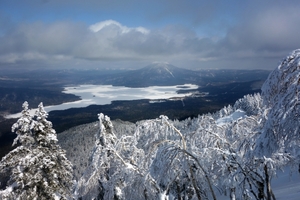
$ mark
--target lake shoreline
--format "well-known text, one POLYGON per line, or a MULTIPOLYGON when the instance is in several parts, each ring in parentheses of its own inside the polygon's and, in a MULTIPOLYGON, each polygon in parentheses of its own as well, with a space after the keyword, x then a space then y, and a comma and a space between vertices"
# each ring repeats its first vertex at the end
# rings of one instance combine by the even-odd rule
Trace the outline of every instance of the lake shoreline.
MULTIPOLYGON (((163 100, 172 99, 174 100, 182 98, 193 95, 193 91, 192 93, 191 90, 196 90, 199 86, 192 84, 183 84, 185 85, 165 86, 154 86, 135 88, 122 86, 104 85, 85 85, 69 86, 64 88, 63 93, 67 94, 71 94, 77 96, 81 99, 76 101, 63 103, 58 105, 52 105, 50 106, 44 105, 47 112, 60 110, 64 110, 72 108, 83 108, 92 105, 108 105, 115 101, 125 101, 140 100, 145 99, 150 101, 155 100, 163 100)), ((21 112, 19 113, 9 114, 3 117, 9 119, 19 118, 21 116, 21 112)), ((33 115, 37 109, 30 109, 30 114, 33 115)))

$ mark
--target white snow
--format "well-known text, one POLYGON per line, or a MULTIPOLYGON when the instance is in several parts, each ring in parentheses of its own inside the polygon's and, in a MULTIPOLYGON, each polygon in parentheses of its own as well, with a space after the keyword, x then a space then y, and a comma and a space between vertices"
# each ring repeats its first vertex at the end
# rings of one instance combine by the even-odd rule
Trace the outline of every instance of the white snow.
POLYGON ((242 118, 246 117, 246 115, 245 111, 241 110, 242 109, 237 109, 237 110, 228 116, 223 117, 218 119, 216 122, 218 125, 223 125, 223 124, 238 120, 238 119, 242 119, 242 118))
POLYGON ((277 200, 296 200, 300 199, 300 173, 296 172, 291 173, 290 169, 288 168, 287 168, 282 172, 283 171, 279 171, 277 174, 277 178, 274 178, 272 181, 272 188, 277 200))
POLYGON ((165 66, 165 70, 170 73, 171 76, 175 78, 175 77, 171 71, 166 67, 165 66))
MULTIPOLYGON (((300 198, 300 173, 296 172, 291 173, 290 169, 288 167, 283 171, 278 171, 277 173, 277 177, 273 178, 271 181, 271 186, 273 191, 276 198, 276 200, 299 200, 300 198)), ((230 198, 229 196, 219 195, 217 197, 218 200, 229 200, 230 198)))

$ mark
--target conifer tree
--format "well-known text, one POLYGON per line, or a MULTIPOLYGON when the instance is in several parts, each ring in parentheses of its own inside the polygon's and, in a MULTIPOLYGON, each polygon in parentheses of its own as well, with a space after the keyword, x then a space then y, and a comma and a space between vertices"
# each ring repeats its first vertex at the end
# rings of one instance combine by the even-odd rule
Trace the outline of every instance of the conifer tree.
POLYGON ((24 101, 22 115, 12 127, 12 131, 17 133, 17 137, 14 141, 13 146, 19 142, 20 146, 10 152, 1 160, 0 167, 0 173, 10 173, 10 178, 7 183, 7 188, 0 192, 1 199, 67 199, 71 197, 72 177, 72 165, 65 156, 65 152, 57 143, 56 131, 52 127, 52 123, 47 120, 48 113, 44 110, 42 102, 39 106, 34 118, 30 115, 27 102, 24 101))

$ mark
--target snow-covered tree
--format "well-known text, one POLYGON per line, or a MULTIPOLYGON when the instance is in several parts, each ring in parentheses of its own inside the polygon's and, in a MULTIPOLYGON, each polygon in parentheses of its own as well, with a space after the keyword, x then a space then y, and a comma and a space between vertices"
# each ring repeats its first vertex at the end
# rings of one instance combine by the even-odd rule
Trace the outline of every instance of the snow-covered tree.
POLYGON ((270 75, 262 87, 262 97, 265 108, 264 116, 266 121, 264 127, 262 136, 260 141, 259 151, 266 155, 270 155, 276 151, 287 152, 294 156, 300 156, 300 150, 299 146, 300 138, 300 123, 299 119, 300 109, 300 67, 300 49, 294 51, 284 59, 280 65, 270 75))
POLYGON ((237 100, 233 106, 235 110, 240 109, 244 111, 245 111, 248 116, 255 115, 260 115, 260 114, 262 107, 262 99, 260 94, 258 93, 257 93, 253 95, 246 95, 242 98, 237 100))
POLYGON ((91 153, 89 164, 84 174, 77 183, 75 194, 76 197, 82 199, 143 199, 147 198, 154 199, 152 195, 157 196, 158 193, 156 184, 148 173, 147 174, 149 165, 145 163, 146 161, 143 150, 137 148, 136 135, 124 135, 117 138, 114 133, 112 124, 109 117, 101 113, 98 115, 99 123, 99 131, 96 135, 96 140, 94 148, 91 153))
POLYGON ((270 75, 262 87, 262 104, 264 112, 262 113, 261 118, 263 126, 261 130, 261 133, 256 142, 255 151, 256 160, 260 163, 259 167, 262 169, 266 184, 266 193, 267 199, 275 199, 271 187, 271 178, 275 176, 276 170, 288 164, 295 165, 299 165, 300 151, 300 128, 299 116, 300 110, 299 101, 300 95, 299 91, 300 87, 300 49, 294 51, 284 59, 278 67, 270 75))
POLYGON ((216 191, 229 192, 232 197, 243 198, 258 195, 259 191, 258 181, 264 182, 254 171, 256 165, 250 162, 251 154, 258 132, 259 122, 256 116, 246 116, 245 113, 231 107, 222 113, 223 119, 216 120, 210 115, 204 115, 194 119, 188 119, 184 121, 171 121, 166 116, 162 116, 158 119, 146 120, 137 123, 135 135, 123 135, 117 138, 113 132, 112 126, 108 117, 100 113, 99 122, 100 129, 96 139, 95 147, 92 153, 90 165, 84 175, 79 181, 77 186, 76 195, 84 199, 101 198, 110 199, 114 198, 121 199, 156 199, 166 197, 170 197, 194 199, 216 199, 216 191))
MULTIPOLYGON (((114 160, 113 146, 115 143, 117 138, 114 134, 112 124, 108 116, 104 116, 102 113, 98 115, 99 123, 99 130, 97 134, 96 133, 96 138, 95 145, 91 153, 89 160, 89 164, 84 174, 80 179, 77 184, 75 194, 78 198, 85 199, 103 199, 105 194, 105 188, 104 184, 111 178, 112 170, 110 169, 111 165, 114 160)), ((117 171, 120 166, 116 163, 115 168, 117 171)), ((107 191, 110 188, 107 186, 107 191)), ((114 190, 114 187, 111 188, 114 190)))
POLYGON ((0 167, 0 173, 11 173, 10 178, 7 184, 7 188, 0 192, 0 197, 3 199, 66 199, 71 198, 72 181, 72 165, 65 156, 65 151, 61 149, 59 145, 57 145, 57 140, 55 131, 52 127, 52 123, 46 119, 48 115, 44 109, 42 102, 39 106, 34 119, 29 113, 28 104, 26 101, 23 105, 22 117, 12 126, 12 131, 17 133, 17 137, 14 141, 14 145, 19 142, 20 146, 10 152, 1 160, 0 167))

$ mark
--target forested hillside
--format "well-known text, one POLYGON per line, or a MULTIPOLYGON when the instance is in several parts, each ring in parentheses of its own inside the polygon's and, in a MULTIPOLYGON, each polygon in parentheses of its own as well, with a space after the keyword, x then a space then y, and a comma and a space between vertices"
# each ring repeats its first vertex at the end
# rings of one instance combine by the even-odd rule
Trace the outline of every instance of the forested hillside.
MULTIPOLYGON (((78 126, 72 128, 59 134, 58 134, 57 138, 60 145, 63 149, 67 150, 66 153, 67 158, 72 162, 73 166, 74 173, 74 177, 77 181, 83 173, 88 165, 88 159, 87 159, 90 155, 90 153, 93 148, 95 141, 95 136, 99 129, 99 122, 95 122, 78 126), (72 139, 69 138, 72 137, 72 139)), ((126 122, 119 120, 112 121, 115 133, 120 137, 123 135, 133 135, 136 127, 134 123, 126 122)))
MULTIPOLYGON (((272 181, 277 179, 276 174, 280 169, 289 167, 298 176, 300 152, 299 118, 300 60, 300 50, 295 50, 272 72, 262 88, 262 94, 247 95, 240 99, 233 105, 226 106, 218 112, 201 115, 181 121, 177 120, 169 120, 167 116, 162 115, 155 119, 143 120, 135 124, 119 121, 111 121, 109 117, 102 113, 98 114, 98 122, 72 128, 59 136, 60 144, 67 152, 67 159, 73 162, 74 176, 73 194, 53 188, 53 180, 44 179, 44 184, 54 193, 50 198, 101 199, 217 199, 221 197, 229 199, 276 199, 276 192, 272 188, 272 181)), ((9 153, 10 157, 4 157, 0 166, 0 173, 8 172, 12 174, 7 187, 0 191, 0 197, 10 199, 19 195, 21 187, 33 193, 37 191, 26 189, 32 185, 21 180, 28 172, 28 157, 23 157, 9 153), (13 156, 21 160, 14 170, 9 171, 10 166, 7 160, 13 156), (14 181, 17 176, 21 181, 14 181)), ((21 135, 36 135, 48 133, 43 127, 37 126, 40 121, 45 123, 45 114, 41 116, 37 112, 37 121, 30 125, 30 117, 23 115, 23 121, 18 121, 22 129, 21 135)), ((49 170, 33 165, 40 171, 47 174, 49 170)), ((56 139, 55 133, 50 131, 48 138, 56 139)), ((21 143, 36 144, 25 139, 21 143)), ((28 146, 35 149, 36 145, 28 146)), ((22 144, 17 149, 23 148, 22 144)), ((53 127, 46 123, 47 127, 53 127)))

